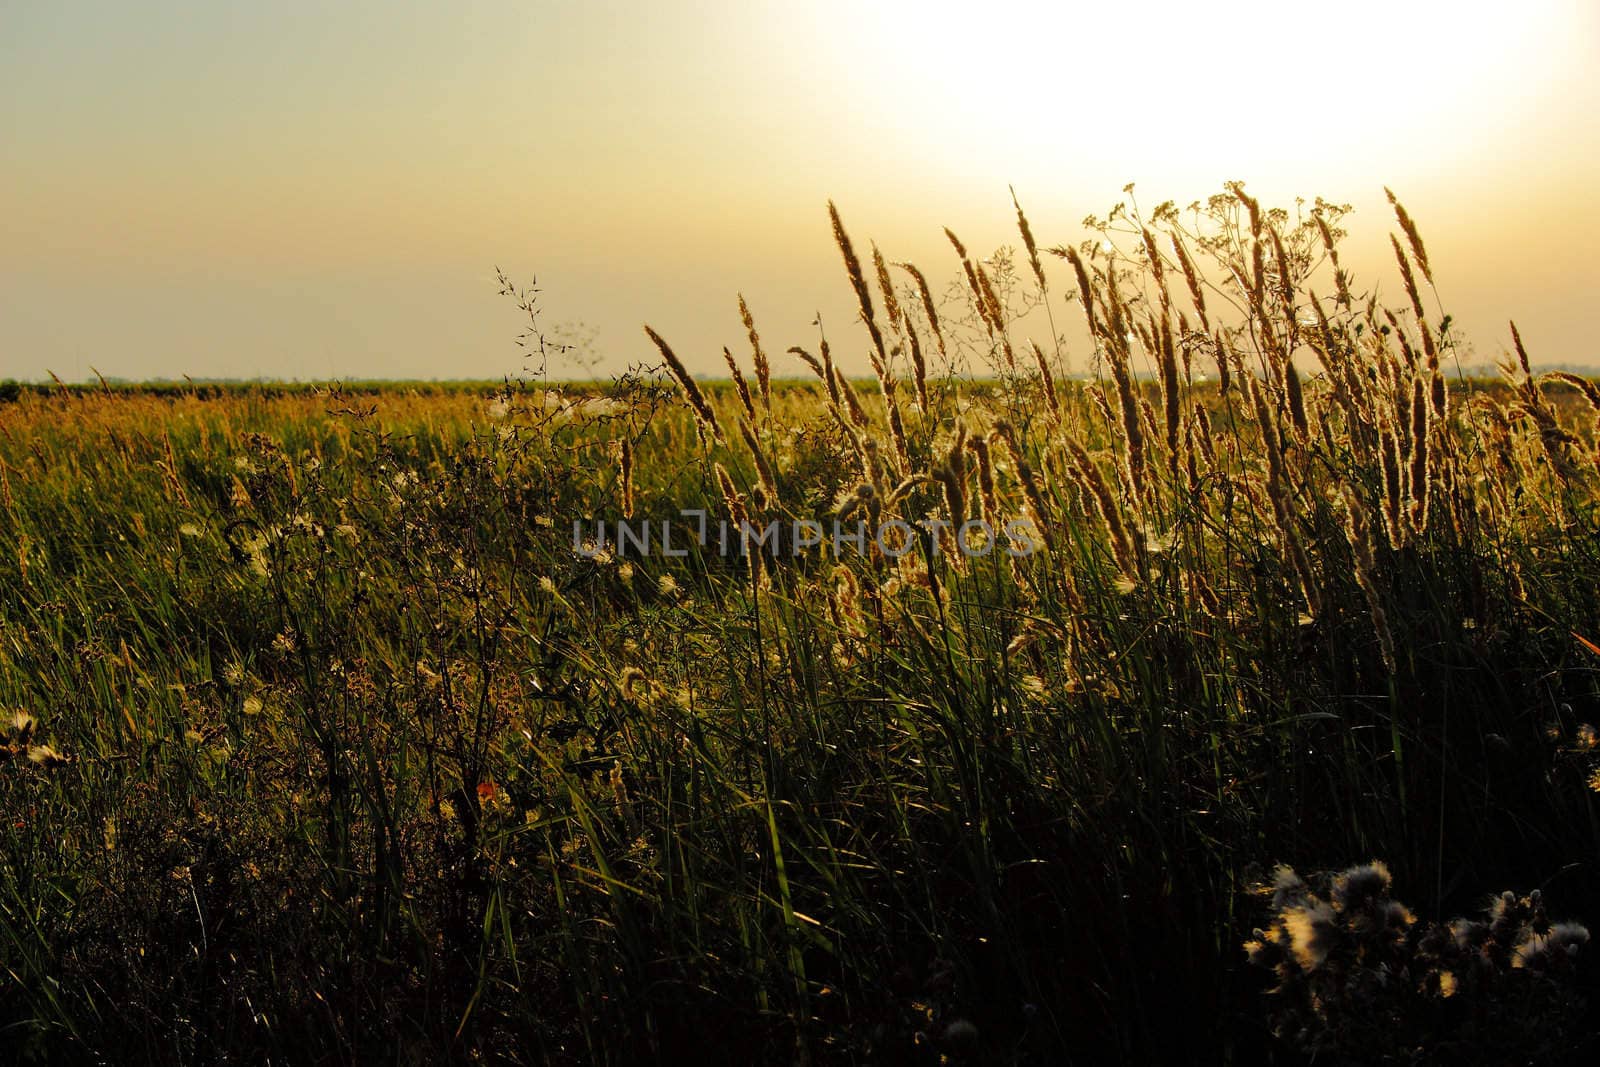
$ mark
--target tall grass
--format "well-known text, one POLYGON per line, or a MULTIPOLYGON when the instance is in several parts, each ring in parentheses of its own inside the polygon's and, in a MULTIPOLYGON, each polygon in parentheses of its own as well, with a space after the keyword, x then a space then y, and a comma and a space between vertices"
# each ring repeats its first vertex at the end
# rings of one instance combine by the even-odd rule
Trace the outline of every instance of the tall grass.
MULTIPOLYGON (((1017 208, 1026 273, 1006 254, 976 260, 952 232, 960 275, 940 301, 922 269, 873 254, 869 271, 836 208, 829 215, 863 330, 791 350, 814 381, 784 382, 742 297, 755 388, 729 349, 734 386, 699 385, 655 332, 676 386, 634 375, 587 395, 534 378, 493 393, 168 396, 26 391, 0 409, 0 700, 35 720, 0 771, 1 1039, 20 1054, 125 1061, 639 1062, 717 1050, 745 1061, 1247 1062, 1295 1053, 1274 1035, 1241 944, 1264 919, 1250 892, 1278 862, 1309 870, 1382 857, 1425 916, 1469 911, 1491 890, 1540 888, 1553 914, 1591 918, 1597 879, 1593 756, 1597 700, 1596 393, 1583 379, 1536 374, 1520 345, 1502 384, 1452 379, 1456 347, 1415 222, 1397 213, 1398 306, 1388 306, 1338 265, 1340 207, 1269 211, 1236 186, 1190 210, 1117 208, 1084 245, 1042 248, 1017 208), (668 518, 699 507, 715 519, 1015 520, 1032 526, 1038 552, 963 557, 949 533, 919 536, 911 552, 635 558, 573 546, 573 519, 668 518), (833 351, 867 353, 871 383, 846 378, 833 351), (1091 377, 1065 373, 1072 349, 1091 377)), ((1571 1024, 1576 1057, 1593 1015, 1571 1024)))

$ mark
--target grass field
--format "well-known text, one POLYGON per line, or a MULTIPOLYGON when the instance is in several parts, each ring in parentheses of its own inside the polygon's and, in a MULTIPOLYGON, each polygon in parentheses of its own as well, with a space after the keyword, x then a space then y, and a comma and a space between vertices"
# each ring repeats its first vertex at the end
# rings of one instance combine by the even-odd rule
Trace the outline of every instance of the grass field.
POLYGON ((9 1058, 154 1063, 655 1062, 715 1052, 734 1062, 1019 1063, 1590 1062, 1596 1049, 1594 950, 1578 951, 1600 900, 1600 388, 1513 357, 1499 382, 1454 379, 1455 338, 1433 302, 1425 246, 1401 210, 1389 309, 1338 269, 1335 207, 1298 217, 1261 209, 1240 188, 1200 209, 1103 220, 1106 241, 1049 255, 1022 224, 1015 257, 969 258, 950 294, 835 233, 863 320, 829 341, 870 355, 872 379, 847 379, 825 345, 769 354, 753 320, 726 382, 699 385, 658 337, 667 375, 556 389, 535 376, 497 388, 14 390, 0 407, 0 799, 0 1041, 9 1058), (1023 524, 964 545, 947 528, 859 550, 623 552, 573 539, 699 509, 712 521, 1023 524), (1084 330, 1087 377, 1067 378, 1057 346, 1027 345, 1017 317, 1084 330))

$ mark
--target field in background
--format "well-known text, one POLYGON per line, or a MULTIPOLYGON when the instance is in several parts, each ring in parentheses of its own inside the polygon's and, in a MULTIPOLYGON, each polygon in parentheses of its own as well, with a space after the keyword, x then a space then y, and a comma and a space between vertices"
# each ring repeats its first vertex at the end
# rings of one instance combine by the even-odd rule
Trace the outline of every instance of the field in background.
POLYGON ((1261 210, 1242 192, 1217 203, 1210 245, 1162 211, 1121 231, 1134 250, 1061 249, 1075 300, 1061 300, 1026 229, 1015 273, 965 255, 963 304, 878 258, 874 279, 836 225, 875 378, 848 381, 823 345, 794 353, 812 380, 778 383, 755 325, 730 382, 701 387, 657 337, 673 386, 633 374, 610 386, 133 393, 25 389, 0 408, 0 701, 11 724, 0 762, 0 1044, 17 1053, 140 1062, 640 1062, 717 1049, 737 1062, 1290 1062, 1312 1049, 1365 1062, 1553 1062, 1594 1052, 1593 963, 1562 919, 1600 919, 1600 512, 1596 386, 1512 362, 1503 382, 1451 382, 1449 321, 1422 303, 1427 257, 1402 211, 1406 301, 1388 313, 1336 272, 1334 214, 1297 221, 1261 210), (1037 533, 1038 551, 965 556, 937 532, 896 553, 634 556, 574 544, 573 520, 675 520, 683 508, 745 521, 1019 521, 1037 533), (1067 381, 1053 346, 1027 347, 1012 319, 1054 301, 1096 340, 1092 381, 1067 381), (1377 859, 1391 870, 1300 888, 1277 864, 1309 873, 1377 859), (1478 913, 1491 892, 1535 890, 1451 931, 1429 923, 1478 913))

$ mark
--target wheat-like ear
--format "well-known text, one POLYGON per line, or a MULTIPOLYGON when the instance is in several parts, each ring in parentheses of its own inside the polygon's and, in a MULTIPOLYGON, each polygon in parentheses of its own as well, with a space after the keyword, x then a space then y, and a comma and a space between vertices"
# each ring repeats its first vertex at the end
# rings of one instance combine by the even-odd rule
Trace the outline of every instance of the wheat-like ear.
POLYGON ((758 389, 764 404, 770 411, 771 403, 770 365, 762 346, 750 311, 744 297, 741 293, 738 298, 741 319, 746 329, 752 349, 754 370, 756 374, 758 389))
POLYGON ((979 436, 967 440, 967 449, 975 456, 980 495, 980 516, 992 526, 997 522, 998 506, 989 445, 985 437, 979 436))
POLYGON ((722 350, 726 364, 730 371, 736 392, 749 418, 755 419, 756 415, 750 391, 742 374, 730 350, 725 345, 722 350))
POLYGON ((836 364, 832 364, 832 369, 837 388, 837 393, 843 400, 851 421, 857 428, 865 428, 869 421, 865 412, 854 389, 836 364))
POLYGON ((1537 381, 1558 381, 1575 388, 1584 396, 1588 404, 1596 413, 1600 415, 1600 387, 1594 382, 1570 372, 1557 370, 1557 371, 1542 372, 1537 381))
POLYGON ((1411 405, 1411 431, 1412 451, 1409 475, 1410 508, 1409 515, 1412 532, 1419 537, 1426 533, 1430 493, 1430 428, 1428 394, 1422 375, 1413 377, 1413 389, 1411 405))
MULTIPOLYGON (((1025 508, 1028 517, 1037 529, 1047 548, 1054 548, 1054 536, 1050 526, 1050 515, 1040 485, 1031 465, 1024 456, 1014 430, 1008 422, 1003 420, 996 423, 989 436, 991 441, 998 440, 1003 444, 1011 461, 1022 490, 1025 508)), ((1066 574, 1070 583, 1070 572, 1066 574)))
POLYGON ((982 302, 988 309, 987 319, 991 324, 991 333, 1000 340, 1008 369, 1015 373, 1015 354, 1008 335, 1003 307, 997 296, 987 271, 980 265, 976 269, 982 293, 982 302))
POLYGON ((1109 484, 1097 465, 1080 442, 1071 436, 1066 436, 1064 441, 1069 461, 1069 470, 1080 489, 1093 504, 1096 512, 1105 526, 1112 551, 1125 578, 1136 582, 1139 576, 1136 552, 1128 530, 1109 484))
POLYGON ((1169 323, 1164 318, 1157 328, 1152 322, 1152 329, 1157 331, 1155 350, 1158 357, 1169 467, 1175 477, 1180 461, 1181 400, 1175 347, 1169 323))
POLYGON ((1077 250, 1069 246, 1053 249, 1053 252, 1068 259, 1073 268, 1077 287, 1077 297, 1083 308, 1091 342, 1100 335, 1094 306, 1094 293, 1089 274, 1077 250))
POLYGON ((665 340, 650 325, 645 325, 644 330, 660 351, 696 418, 698 424, 704 432, 721 444, 726 444, 726 439, 713 410, 690 373, 665 340))
POLYGON ((871 244, 876 275, 891 328, 898 328, 902 312, 890 278, 885 260, 875 243, 871 244))
POLYGON ((1058 422, 1061 418, 1062 413, 1054 379, 1046 355, 1036 341, 1029 341, 1041 374, 1041 380, 1047 404, 1052 414, 1058 422))
POLYGON ((908 262, 898 262, 894 264, 907 271, 916 282, 923 309, 940 350, 941 355, 946 355, 945 342, 941 329, 937 312, 926 277, 915 265, 908 262))
POLYGON ((1199 317, 1202 331, 1209 334, 1211 329, 1207 312, 1204 295, 1197 270, 1178 234, 1174 232, 1169 234, 1169 240, 1183 273, 1195 309, 1199 317))
POLYGON ((1398 221, 1407 237, 1412 253, 1430 286, 1434 284, 1426 251, 1419 233, 1411 217, 1392 191, 1385 186, 1385 192, 1389 202, 1393 207, 1398 221))
POLYGON ((908 317, 905 323, 910 347, 910 351, 918 408, 925 413, 929 410, 929 405, 927 389, 926 364, 917 332, 908 317))
POLYGON ((813 355, 803 348, 796 346, 792 346, 786 351, 796 356, 806 363, 820 379, 826 381, 827 377, 821 364, 813 355))
POLYGON ((1041 292, 1047 292, 1048 288, 1031 227, 1017 198, 1014 188, 1009 188, 1017 216, 1018 228, 1028 255, 1031 268, 1041 292))
POLYGON ((634 511, 634 496, 633 473, 634 462, 632 443, 628 437, 624 436, 619 439, 618 456, 617 454, 622 517, 626 519, 632 518, 634 511))
POLYGON ((857 297, 862 317, 879 358, 886 359, 886 349, 876 320, 870 295, 860 264, 834 203, 830 199, 828 208, 836 242, 842 255, 850 282, 857 297))
POLYGON ((1345 487, 1341 492, 1345 507, 1345 536, 1352 550, 1355 577, 1366 599, 1385 667, 1392 673, 1396 673, 1395 645, 1377 585, 1378 570, 1374 553, 1372 528, 1365 509, 1351 490, 1345 487))
POLYGON ((946 226, 944 232, 960 258, 967 281, 981 319, 991 336, 995 331, 995 326, 991 318, 989 305, 985 298, 982 284, 964 245, 953 231, 946 226))
POLYGON ((741 435, 752 454, 761 487, 767 498, 769 505, 775 506, 779 499, 775 474, 761 446, 757 433, 748 421, 740 421, 741 435))
POLYGON ((1517 355, 1524 375, 1531 378, 1532 374, 1529 358, 1515 322, 1511 321, 1509 325, 1517 355))
POLYGON ((1397 238, 1391 233, 1390 238, 1393 250, 1400 267, 1405 290, 1412 303, 1413 309, 1420 327, 1424 329, 1425 313, 1410 263, 1403 251, 1397 238))

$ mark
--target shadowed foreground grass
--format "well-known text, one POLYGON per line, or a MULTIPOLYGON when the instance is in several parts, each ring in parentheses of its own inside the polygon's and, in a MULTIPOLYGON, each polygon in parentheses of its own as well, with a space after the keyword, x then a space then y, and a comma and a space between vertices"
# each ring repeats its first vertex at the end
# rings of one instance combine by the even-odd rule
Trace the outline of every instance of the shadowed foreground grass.
POLYGON ((1410 300, 1388 313, 1335 272, 1336 208, 1295 222, 1235 190, 1210 202, 1204 233, 1165 213, 1104 223, 1127 252, 1063 248, 1065 301, 1024 224, 1021 268, 966 257, 957 288, 937 301, 918 271, 862 262, 834 216, 875 377, 846 380, 825 345, 794 354, 814 380, 780 383, 746 308, 752 353, 717 387, 634 378, 586 391, 523 382, 495 392, 22 393, 0 408, 0 703, 15 717, 0 753, 0 1041, 14 1057, 139 1062, 637 1062, 716 1052, 740 1062, 1291 1063, 1313 1048, 1365 1062, 1552 1062, 1594 1053, 1593 964, 1552 921, 1596 918, 1600 591, 1594 385, 1510 365, 1505 383, 1446 382, 1455 341, 1418 294, 1429 268, 1414 232, 1396 245, 1410 300), (574 542, 573 520, 669 519, 698 507, 717 519, 1024 522, 1033 535, 966 558, 947 532, 864 552, 630 557, 574 542), (1029 347, 1017 318, 1051 303, 1080 317, 1097 353, 1093 381, 1066 380, 1054 346, 1029 347), (1378 858, 1388 867, 1305 884, 1276 864, 1311 873, 1378 858), (1439 927, 1512 889, 1483 924, 1439 927))

